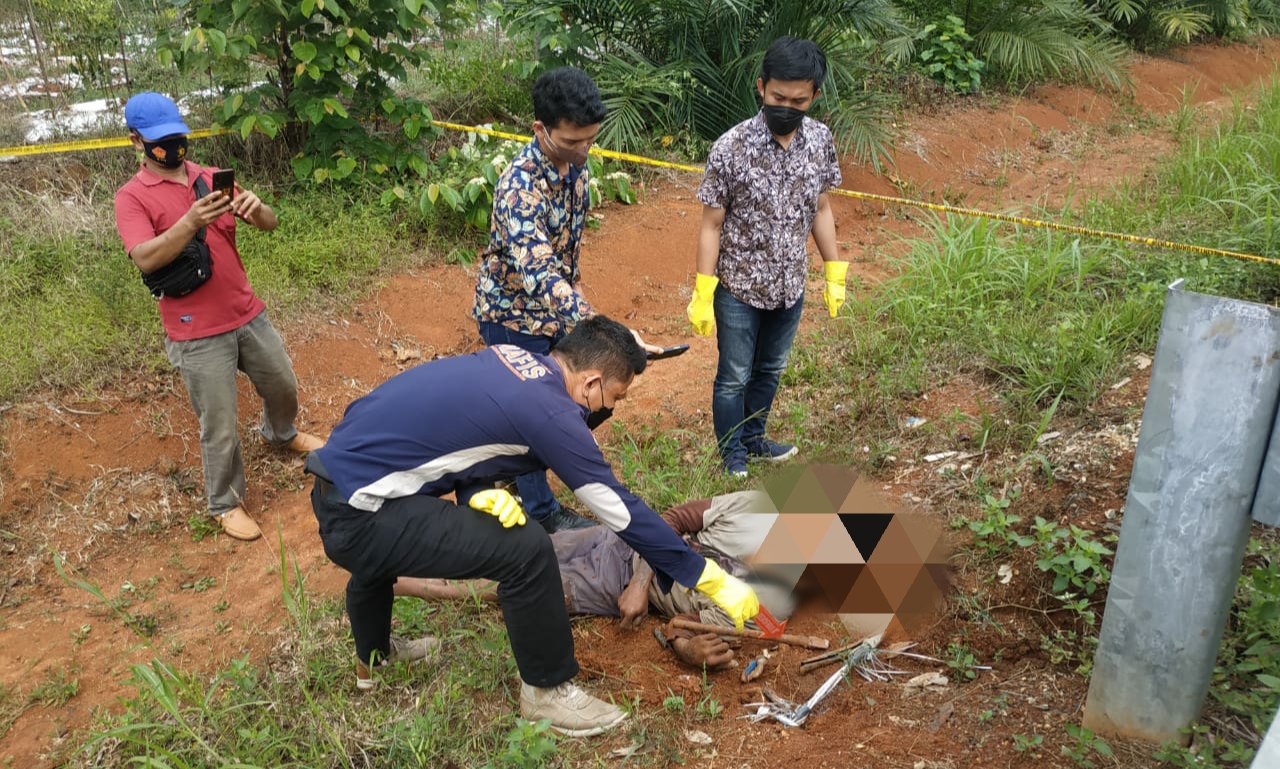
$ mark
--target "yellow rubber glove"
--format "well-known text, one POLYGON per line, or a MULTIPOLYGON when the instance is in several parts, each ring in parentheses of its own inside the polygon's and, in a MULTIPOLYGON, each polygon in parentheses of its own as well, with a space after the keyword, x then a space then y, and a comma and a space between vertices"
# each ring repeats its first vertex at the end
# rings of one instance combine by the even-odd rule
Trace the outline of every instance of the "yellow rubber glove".
POLYGON ((469 501, 469 505, 473 508, 491 514, 498 518, 504 528, 525 524, 527 520, 526 516, 520 505, 510 493, 503 489, 489 489, 474 494, 469 501))
POLYGON ((742 629, 746 621, 755 617, 760 611, 759 601, 753 589, 741 580, 727 573, 712 559, 708 558, 703 572, 695 588, 719 605, 734 622, 737 629, 742 629))
POLYGON ((823 292, 823 300, 831 318, 837 317, 838 311, 845 301, 846 293, 845 282, 849 262, 837 261, 824 262, 824 270, 825 280, 823 292))
POLYGON ((719 282, 718 278, 699 273, 696 275, 692 301, 687 308, 687 314, 695 333, 702 336, 710 336, 713 332, 715 324, 715 318, 713 301, 715 290, 719 282))

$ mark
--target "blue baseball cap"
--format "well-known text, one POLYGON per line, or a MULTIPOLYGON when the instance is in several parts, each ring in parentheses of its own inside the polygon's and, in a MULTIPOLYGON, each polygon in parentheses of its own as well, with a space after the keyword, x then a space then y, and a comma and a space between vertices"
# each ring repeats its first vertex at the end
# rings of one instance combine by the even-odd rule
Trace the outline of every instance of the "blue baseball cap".
POLYGON ((127 127, 137 131, 145 140, 154 141, 168 136, 190 134, 191 131, 182 119, 177 106, 172 99, 162 94, 154 92, 141 92, 131 97, 126 103, 124 113, 127 127))

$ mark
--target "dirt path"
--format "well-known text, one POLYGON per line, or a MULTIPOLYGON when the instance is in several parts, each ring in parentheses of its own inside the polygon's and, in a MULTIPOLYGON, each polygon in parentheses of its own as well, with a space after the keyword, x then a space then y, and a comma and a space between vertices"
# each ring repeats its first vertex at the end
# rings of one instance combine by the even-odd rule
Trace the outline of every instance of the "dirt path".
MULTIPOLYGON (((248 505, 271 535, 247 546, 222 537, 195 540, 181 524, 200 508, 197 427, 177 378, 139 380, 92 403, 70 403, 50 393, 3 412, 0 478, 0 607, 0 732, 11 704, 62 669, 79 682, 79 691, 64 704, 28 707, 0 740, 0 759, 25 768, 47 766, 50 752, 126 689, 128 666, 164 654, 192 668, 211 670, 246 652, 257 657, 271 647, 285 619, 279 577, 281 540, 319 594, 338 595, 345 580, 341 571, 325 563, 304 488, 300 462, 245 441, 250 483, 248 505), (51 553, 64 557, 80 578, 100 586, 119 614, 57 575, 51 553), (267 489, 259 482, 268 472, 289 481, 267 489), (125 615, 145 634, 127 629, 125 615)), ((1036 203, 1054 205, 1141 174, 1174 146, 1163 117, 1178 109, 1184 87, 1195 85, 1194 102, 1212 111, 1228 108, 1232 91, 1267 79, 1273 72, 1280 42, 1265 41, 1255 47, 1199 47, 1168 59, 1140 59, 1133 68, 1134 93, 1116 97, 1076 87, 1040 87, 1019 98, 970 100, 898 126, 897 164, 891 178, 848 164, 844 187, 1008 210, 1036 203)), ((601 227, 587 236, 584 259, 585 291, 602 312, 629 323, 657 343, 691 342, 691 354, 653 366, 617 418, 624 423, 650 419, 710 434, 710 388, 715 362, 714 340, 689 337, 683 312, 689 296, 699 207, 693 197, 698 178, 686 174, 652 183, 641 206, 604 208, 601 227)), ((303 426, 325 435, 350 401, 405 366, 478 346, 469 314, 473 278, 471 268, 439 266, 395 276, 374 296, 344 316, 311 318, 287 328, 287 339, 304 392, 303 426)), ((893 273, 893 241, 917 228, 904 212, 836 197, 839 240, 861 278, 871 283, 893 273)), ((822 737, 853 733, 863 707, 851 701, 840 704, 832 728, 773 739, 778 762, 824 750, 822 737)), ((895 760, 945 758, 961 748, 954 738, 917 734, 895 760)), ((247 433, 256 411, 247 383, 242 383, 241 415, 247 433)), ((822 324, 819 303, 810 303, 805 324, 822 324)), ((637 645, 609 628, 600 631, 610 643, 637 645)), ((650 643, 633 649, 636 660, 651 657, 650 643)))

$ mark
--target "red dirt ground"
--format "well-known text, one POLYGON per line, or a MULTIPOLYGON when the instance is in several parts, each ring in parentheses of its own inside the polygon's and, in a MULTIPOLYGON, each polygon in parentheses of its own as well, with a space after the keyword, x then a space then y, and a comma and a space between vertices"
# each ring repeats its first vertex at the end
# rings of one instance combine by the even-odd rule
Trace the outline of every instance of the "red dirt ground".
MULTIPOLYGON (((61 393, 46 393, 3 411, 0 478, 0 607, 0 684, 24 695, 51 670, 78 664, 79 693, 61 708, 29 707, 0 741, 0 754, 15 767, 49 767, 49 753, 124 691, 128 665, 162 654, 210 671, 247 652, 260 660, 273 645, 284 620, 279 577, 281 539, 318 593, 337 595, 346 578, 323 558, 298 461, 245 441, 250 477, 248 507, 272 534, 246 546, 221 537, 193 541, 180 522, 198 510, 199 462, 196 425, 178 379, 168 374, 137 380, 88 404, 65 401, 61 393), (58 577, 50 554, 57 552, 78 575, 153 617, 159 630, 146 647, 89 594, 58 577), (253 482, 270 467, 291 480, 270 489, 253 482)), ((1075 86, 1042 86, 1017 97, 969 99, 899 123, 895 169, 887 176, 850 163, 844 166, 845 188, 1008 210, 1035 204, 1055 205, 1147 172, 1174 145, 1161 119, 1179 106, 1183 87, 1196 85, 1193 102, 1210 112, 1230 107, 1230 94, 1272 75, 1280 42, 1265 41, 1255 46, 1200 47, 1134 62, 1132 94, 1107 94, 1075 86)), ((707 725, 716 746, 689 749, 687 760, 697 766, 786 766, 801 758, 813 767, 884 766, 907 767, 1002 766, 1034 760, 1013 751, 1010 734, 1062 734, 1061 723, 1078 720, 1086 688, 1081 678, 1045 664, 1039 649, 1012 647, 983 628, 972 628, 967 642, 996 669, 973 683, 906 701, 891 684, 840 689, 805 731, 747 725, 725 716, 707 725)), ((699 179, 686 174, 652 182, 642 206, 603 208, 601 227, 588 235, 584 252, 584 290, 600 311, 630 323, 655 343, 690 342, 692 353, 654 365, 616 418, 623 424, 651 419, 711 434, 708 406, 715 361, 714 340, 691 337, 685 322, 699 209, 692 195, 699 179)), ((283 329, 304 391, 303 427, 325 435, 348 402, 416 360, 468 351, 478 345, 469 315, 472 269, 444 264, 398 275, 347 315, 303 319, 283 329)), ((584 666, 618 676, 651 708, 688 684, 644 632, 628 635, 603 621, 587 623, 579 646, 584 666)), ((839 242, 866 283, 894 274, 895 239, 919 231, 907 212, 836 196, 839 242)), ((1104 512, 1122 507, 1132 447, 1121 445, 1100 476, 1057 483, 1053 497, 1037 500, 1048 516, 1070 514, 1099 528, 1117 525, 1104 512)), ((921 415, 977 414, 978 402, 993 400, 978 383, 956 381, 921 402, 921 415)), ((808 654, 786 647, 762 681, 783 695, 803 699, 825 675, 798 676, 793 662, 808 654)), ((1113 395, 1119 411, 1141 402, 1146 381, 1138 380, 1113 395)), ((910 496, 924 470, 900 472, 885 488, 910 496)), ((921 640, 926 648, 944 647, 956 628, 939 624, 921 640)), ((1039 751, 1043 766, 1069 766, 1050 737, 1039 751)), ((1149 750, 1120 746, 1126 765, 1150 765, 1149 750)), ((240 407, 247 432, 257 408, 245 382, 240 407)), ((831 635, 818 616, 799 619, 798 632, 831 635)), ((1027 580, 1017 580, 997 601, 1018 605, 1027 580)), ((820 303, 811 303, 804 322, 813 329, 823 322, 820 303)), ((736 688, 728 672, 714 680, 736 688)))

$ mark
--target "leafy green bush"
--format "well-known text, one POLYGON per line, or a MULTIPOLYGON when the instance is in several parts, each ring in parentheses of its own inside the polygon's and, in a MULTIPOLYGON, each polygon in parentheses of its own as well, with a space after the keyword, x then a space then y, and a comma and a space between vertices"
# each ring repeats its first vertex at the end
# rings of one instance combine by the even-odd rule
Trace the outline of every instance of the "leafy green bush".
POLYGON ((379 174, 427 174, 427 164, 418 140, 433 135, 431 111, 422 103, 399 95, 392 82, 407 77, 406 67, 420 64, 423 56, 415 41, 433 26, 427 0, 364 0, 356 4, 331 0, 279 0, 257 3, 246 0, 211 0, 183 6, 183 28, 166 34, 158 42, 161 63, 176 62, 184 70, 225 72, 227 93, 217 116, 221 124, 237 130, 245 138, 257 129, 297 153, 292 163, 296 177, 321 182, 346 179, 359 168, 379 174))
MULTIPOLYGON (((924 21, 954 15, 974 40, 970 49, 984 63, 987 73, 1004 81, 1022 82, 1048 78, 1079 79, 1118 87, 1125 84, 1128 52, 1123 42, 1116 37, 1101 10, 1087 6, 1082 0, 897 0, 910 29, 924 29, 924 21)), ((919 33, 908 33, 886 41, 886 48, 893 59, 903 64, 917 60, 917 48, 923 38, 919 33)))
POLYGON ((1026 547, 1033 542, 1032 538, 1017 533, 1014 527, 1022 521, 1021 517, 1010 513, 1009 508, 1014 497, 996 497, 988 493, 983 499, 983 513, 981 517, 969 522, 968 526, 975 536, 975 542, 986 550, 987 555, 994 557, 1008 550, 1013 546, 1026 547))
POLYGON ((919 35, 928 42, 920 53, 919 58, 925 70, 930 76, 950 89, 962 93, 972 93, 979 90, 981 83, 981 73, 986 63, 976 57, 968 48, 974 39, 965 31, 963 21, 956 16, 948 14, 943 21, 926 25, 919 35))
POLYGON ((1056 595, 1073 588, 1081 590, 1088 596, 1092 596, 1098 588, 1107 584, 1110 579, 1110 572, 1103 562, 1104 556, 1113 555, 1113 551, 1093 537, 1093 532, 1074 525, 1061 526, 1037 516, 1032 527, 1033 534, 1039 557, 1036 562, 1037 568, 1052 575, 1054 579, 1052 590, 1056 595))
POLYGON ((522 720, 506 737, 505 744, 502 751, 494 757, 493 761, 486 765, 486 769, 539 769, 545 766, 556 751, 556 738, 550 730, 550 720, 531 722, 522 720))

